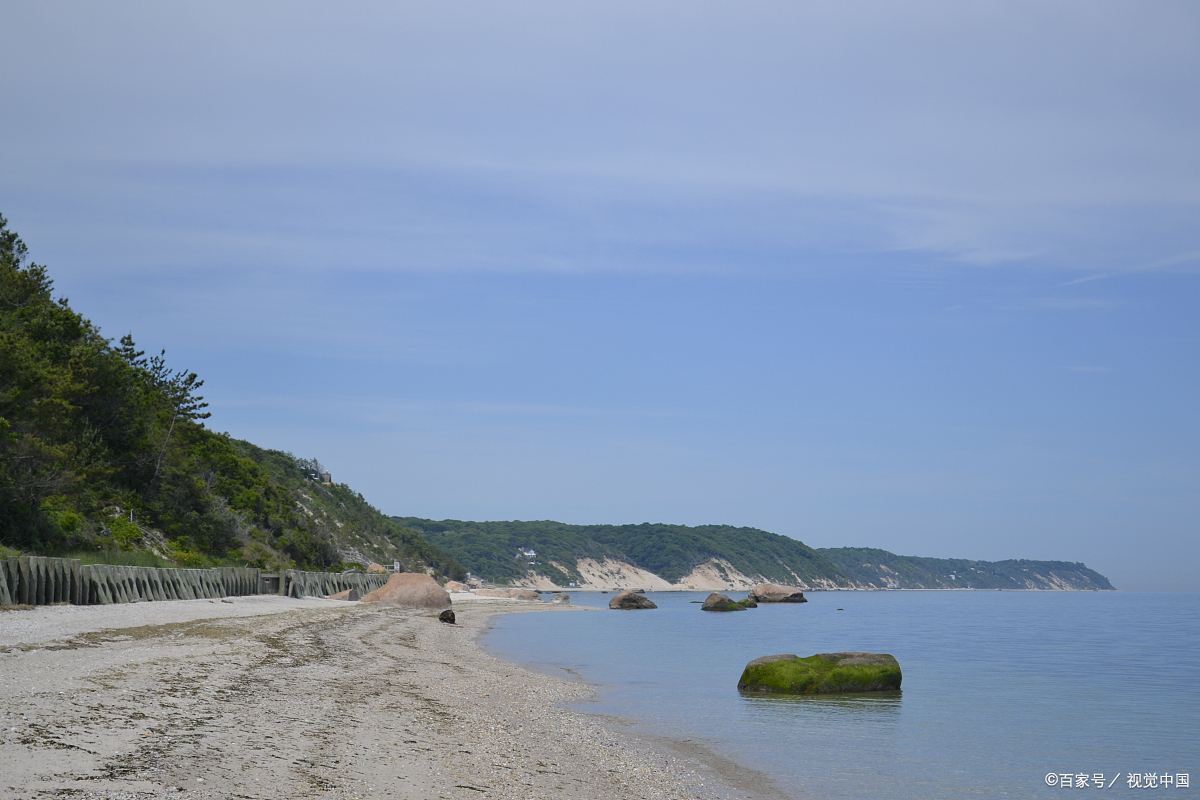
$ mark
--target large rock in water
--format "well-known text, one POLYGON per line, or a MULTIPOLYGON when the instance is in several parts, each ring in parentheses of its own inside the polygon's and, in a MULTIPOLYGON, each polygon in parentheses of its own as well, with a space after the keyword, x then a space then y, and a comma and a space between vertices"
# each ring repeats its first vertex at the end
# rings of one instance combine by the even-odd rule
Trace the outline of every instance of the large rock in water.
POLYGON ((480 589, 475 592, 476 597, 486 597, 502 599, 514 599, 528 601, 540 601, 540 593, 531 590, 514 588, 512 589, 480 589))
POLYGON ((757 585, 751 589, 748 595, 748 599, 759 603, 803 603, 807 601, 801 590, 791 587, 767 583, 757 585))
POLYGON ((812 694, 900 690, 902 675, 898 663, 892 655, 861 652, 843 652, 820 654, 804 658, 791 654, 764 656, 748 663, 738 683, 738 690, 774 693, 812 694))
POLYGON ((709 595, 703 603, 701 610, 721 612, 726 611, 736 611, 757 606, 754 602, 748 599, 744 601, 735 601, 726 595, 714 592, 709 595))
POLYGON ((610 609, 621 610, 652 609, 657 609, 657 605, 641 594, 630 591, 622 591, 610 599, 609 604, 610 609))
POLYGON ((571 605, 571 600, 569 594, 560 592, 553 595, 550 602, 554 604, 571 605))
POLYGON ((385 585, 363 596, 361 602, 386 606, 420 608, 435 610, 445 609, 451 605, 450 596, 433 578, 424 573, 396 573, 391 575, 385 585))
POLYGON ((367 566, 366 571, 369 574, 387 574, 389 570, 377 563, 372 563, 367 566))

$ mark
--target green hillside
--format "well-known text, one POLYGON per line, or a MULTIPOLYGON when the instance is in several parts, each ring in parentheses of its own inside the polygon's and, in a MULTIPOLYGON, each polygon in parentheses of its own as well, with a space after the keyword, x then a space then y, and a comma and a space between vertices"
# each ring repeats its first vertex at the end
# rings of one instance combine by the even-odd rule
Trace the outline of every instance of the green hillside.
POLYGON ((323 486, 309 475, 316 464, 207 430, 201 382, 195 373, 171 370, 163 352, 148 358, 128 335, 115 344, 60 298, 55 300, 46 267, 29 262, 26 247, 0 216, 0 545, 35 554, 151 552, 181 565, 196 566, 219 563, 327 568, 361 557, 431 566, 448 575, 461 575, 461 567, 415 533, 394 524, 346 486, 323 486))
POLYGON ((571 525, 550 521, 475 522, 393 517, 394 522, 422 532, 429 541, 486 580, 498 583, 521 583, 530 568, 560 585, 582 580, 574 565, 580 558, 611 558, 647 570, 674 584, 696 567, 713 559, 722 559, 743 575, 783 584, 854 588, 886 588, 890 585, 908 589, 1113 589, 1107 578, 1079 563, 1019 560, 995 562, 898 556, 887 551, 863 548, 812 549, 792 538, 752 528, 652 524, 630 525, 571 525), (518 557, 519 547, 537 551, 536 564, 518 557))
POLYGON ((899 556, 884 550, 868 548, 822 548, 817 551, 834 563, 855 582, 865 587, 886 588, 890 583, 902 588, 1044 589, 1060 588, 1110 590, 1114 588, 1107 578, 1078 562, 1010 560, 996 562, 899 556))
POLYGON ((534 549, 539 554, 532 568, 560 585, 581 579, 574 566, 579 558, 611 558, 641 567, 673 583, 713 557, 725 560, 740 573, 782 583, 830 581, 845 586, 850 582, 831 561, 797 540, 753 528, 738 528, 723 525, 695 526, 658 524, 622 525, 570 525, 553 521, 473 522, 453 520, 436 521, 407 517, 392 517, 395 522, 422 532, 428 540, 471 570, 492 582, 519 582, 528 567, 515 557, 520 546, 534 549))

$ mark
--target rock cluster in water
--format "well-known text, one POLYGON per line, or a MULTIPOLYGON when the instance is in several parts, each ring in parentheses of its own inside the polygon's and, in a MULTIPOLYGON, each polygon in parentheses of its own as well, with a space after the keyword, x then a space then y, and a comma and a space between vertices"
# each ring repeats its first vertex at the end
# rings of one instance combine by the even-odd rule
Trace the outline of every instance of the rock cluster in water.
POLYGON ((821 653, 803 659, 791 653, 760 657, 748 663, 738 683, 738 690, 773 693, 812 694, 887 691, 900 690, 902 674, 897 661, 892 655, 863 652, 821 653))
POLYGON ((807 602, 801 590, 791 587, 768 583, 757 585, 751 589, 748 595, 749 600, 760 603, 803 603, 807 602))
POLYGON ((755 607, 758 605, 749 598, 741 601, 735 601, 726 595, 714 592, 710 594, 702 604, 701 610, 718 612, 737 611, 755 607))

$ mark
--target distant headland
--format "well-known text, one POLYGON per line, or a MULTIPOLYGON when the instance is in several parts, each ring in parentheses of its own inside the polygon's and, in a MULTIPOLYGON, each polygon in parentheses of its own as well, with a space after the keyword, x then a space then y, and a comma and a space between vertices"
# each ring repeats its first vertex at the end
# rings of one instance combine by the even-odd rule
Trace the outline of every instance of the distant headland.
POLYGON ((755 528, 714 525, 690 526, 646 523, 635 525, 573 525, 550 521, 478 522, 392 517, 397 525, 420 532, 430 543, 483 580, 498 584, 534 586, 540 588, 683 590, 741 590, 767 581, 811 590, 840 589, 1114 590, 1110 580, 1079 562, 1010 560, 995 562, 903 556, 872 548, 812 548, 795 539, 755 528))

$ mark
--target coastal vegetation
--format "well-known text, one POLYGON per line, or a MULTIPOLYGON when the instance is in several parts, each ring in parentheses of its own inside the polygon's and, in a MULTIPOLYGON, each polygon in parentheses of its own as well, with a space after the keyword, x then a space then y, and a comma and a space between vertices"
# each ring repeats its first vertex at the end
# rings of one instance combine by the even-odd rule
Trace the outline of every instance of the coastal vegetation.
POLYGON ((754 582, 823 588, 986 589, 1041 589, 1112 590, 1109 579, 1077 562, 1013 560, 996 562, 900 556, 884 550, 865 548, 811 548, 796 539, 758 529, 720 525, 692 526, 643 523, 638 525, 573 525, 550 521, 516 521, 478 522, 392 517, 397 524, 419 531, 432 543, 485 580, 506 585, 543 577, 560 586, 585 583, 578 567, 579 559, 612 559, 652 573, 673 584, 701 565, 711 565, 716 572, 731 579, 743 576, 754 582))
MULTIPOLYGON (((832 562, 800 541, 754 528, 713 525, 694 526, 643 523, 638 525, 571 525, 553 521, 471 522, 455 520, 436 521, 410 517, 392 517, 395 522, 419 531, 432 543, 488 581, 508 583, 523 580, 529 571, 542 575, 562 586, 583 580, 575 564, 581 558, 609 558, 635 565, 675 584, 697 566, 718 558, 743 575, 762 576, 763 580, 793 585, 799 580, 810 583, 828 579, 845 583, 849 581, 832 562), (521 547, 537 553, 533 560, 515 557, 521 547)), ((718 564, 718 572, 727 568, 718 564)))
POLYGON ((54 299, 47 267, 29 261, 27 247, 0 215, 0 546, 33 554, 83 556, 104 563, 194 566, 225 564, 332 569, 346 560, 399 560, 408 569, 429 566, 450 577, 462 577, 463 568, 413 531, 393 523, 347 486, 320 482, 317 461, 259 447, 209 429, 198 374, 168 366, 165 351, 148 357, 128 334, 115 343, 61 298, 54 299))
POLYGON ((817 551, 834 564, 857 585, 872 588, 931 588, 1014 589, 1076 589, 1113 590, 1113 586, 1105 576, 1078 562, 1009 560, 996 562, 899 556, 884 550, 871 548, 822 548, 817 551))

